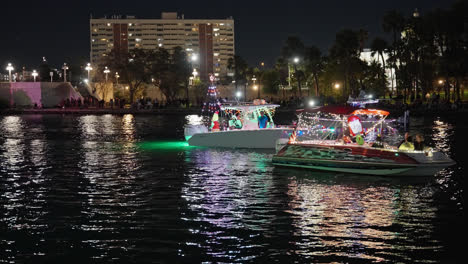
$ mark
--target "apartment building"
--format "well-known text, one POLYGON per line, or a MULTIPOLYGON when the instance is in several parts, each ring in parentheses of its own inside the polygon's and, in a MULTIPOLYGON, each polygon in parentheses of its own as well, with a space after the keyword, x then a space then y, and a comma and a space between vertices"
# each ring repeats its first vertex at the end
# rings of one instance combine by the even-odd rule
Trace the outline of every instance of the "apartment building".
POLYGON ((186 52, 194 68, 202 79, 207 79, 211 73, 218 77, 225 76, 228 72, 227 67, 228 59, 234 56, 235 48, 234 21, 232 17, 225 19, 185 19, 183 15, 171 12, 163 12, 160 19, 138 19, 133 16, 113 16, 109 18, 90 18, 90 59, 93 64, 98 63, 100 59, 113 49, 123 53, 136 48, 147 49, 156 49, 160 47, 170 50, 177 46, 182 47, 186 52))

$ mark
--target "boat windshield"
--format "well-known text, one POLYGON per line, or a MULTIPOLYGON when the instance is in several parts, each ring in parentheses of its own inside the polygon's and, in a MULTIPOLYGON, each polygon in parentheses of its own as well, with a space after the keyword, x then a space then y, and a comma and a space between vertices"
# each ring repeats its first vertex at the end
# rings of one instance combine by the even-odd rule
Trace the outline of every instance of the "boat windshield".
MULTIPOLYGON (((261 115, 262 112, 268 118, 267 127, 270 128, 274 128, 275 126, 273 119, 275 113, 275 109, 280 105, 268 104, 259 105, 243 103, 245 104, 227 105, 223 105, 221 108, 227 120, 231 121, 235 121, 240 120, 241 125, 236 128, 241 129, 258 129, 258 119, 261 115)), ((228 126, 231 127, 231 125, 228 126)))
POLYGON ((296 130, 289 142, 298 142, 302 143, 313 142, 326 143, 334 142, 335 144, 346 143, 346 139, 352 139, 360 135, 366 143, 372 143, 377 140, 381 140, 389 145, 394 146, 403 139, 396 128, 396 120, 392 119, 387 119, 388 112, 375 109, 360 109, 351 111, 345 114, 339 114, 335 113, 318 111, 312 112, 303 112, 298 115, 298 122, 296 130))

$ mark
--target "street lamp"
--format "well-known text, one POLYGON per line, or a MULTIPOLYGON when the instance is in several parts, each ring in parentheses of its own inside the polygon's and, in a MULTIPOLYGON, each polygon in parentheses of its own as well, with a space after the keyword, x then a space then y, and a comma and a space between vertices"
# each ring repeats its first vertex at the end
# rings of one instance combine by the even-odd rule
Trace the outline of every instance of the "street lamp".
POLYGON ((235 94, 237 102, 238 100, 239 102, 239 99, 242 95, 243 94, 239 91, 238 90, 235 94))
POLYGON ((36 78, 38 75, 37 71, 35 70, 33 70, 32 75, 34 79, 34 82, 36 82, 36 78))
POLYGON ((6 69, 9 73, 9 82, 12 82, 12 78, 11 71, 15 70, 14 69, 12 65, 10 64, 12 63, 8 63, 7 67, 6 68, 6 69))
POLYGON ((192 74, 194 77, 194 79, 197 77, 198 73, 196 69, 194 67, 192 74))
POLYGON ((116 82, 117 86, 118 84, 118 80, 120 76, 117 71, 115 74, 116 82))
POLYGON ((194 62, 198 60, 198 54, 195 53, 191 55, 191 61, 194 62))
POLYGON ((86 65, 85 70, 89 71, 88 72, 88 80, 92 80, 90 78, 90 71, 94 69, 92 68, 90 63, 87 63, 87 67, 86 65))
POLYGON ((66 82, 66 72, 69 68, 65 62, 62 68, 64 71, 64 82, 66 82))
POLYGON ((253 83, 253 89, 256 90, 257 90, 257 98, 260 99, 260 90, 258 86, 257 84, 256 86, 256 81, 257 79, 254 74, 252 79, 253 83))
POLYGON ((103 72, 105 73, 105 74, 106 84, 108 80, 108 73, 110 73, 110 71, 106 65, 105 68, 103 72))
POLYGON ((301 84, 300 77, 297 71, 297 64, 298 64, 300 60, 299 57, 296 57, 293 59, 294 63, 294 68, 295 76, 297 80, 298 83, 299 97, 302 97, 301 88, 301 84))
POLYGON ((339 89, 340 88, 340 84, 339 83, 335 83, 334 86, 334 88, 339 89))

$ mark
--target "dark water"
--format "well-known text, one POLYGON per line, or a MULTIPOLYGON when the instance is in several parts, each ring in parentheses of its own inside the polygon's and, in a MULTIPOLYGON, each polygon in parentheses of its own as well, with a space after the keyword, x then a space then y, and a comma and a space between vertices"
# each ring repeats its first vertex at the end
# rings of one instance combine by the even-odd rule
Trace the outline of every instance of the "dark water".
POLYGON ((46 262, 166 262, 175 263, 192 262, 241 262, 374 263, 454 263, 461 254, 464 226, 464 174, 468 127, 461 116, 413 119, 413 131, 424 131, 433 146, 449 154, 459 163, 432 177, 420 179, 368 177, 290 169, 274 168, 271 163, 272 152, 212 149, 188 147, 182 140, 184 123, 195 118, 182 116, 73 116, 31 115, 27 116, 0 116, 0 263, 29 262, 37 263, 46 262))

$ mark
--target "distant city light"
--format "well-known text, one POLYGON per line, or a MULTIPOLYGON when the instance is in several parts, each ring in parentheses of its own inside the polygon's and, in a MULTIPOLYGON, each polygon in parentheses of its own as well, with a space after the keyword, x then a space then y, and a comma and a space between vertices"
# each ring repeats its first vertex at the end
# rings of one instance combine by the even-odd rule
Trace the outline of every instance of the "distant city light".
POLYGON ((32 75, 34 79, 34 82, 36 82, 36 78, 38 75, 37 71, 35 70, 33 70, 32 75))

